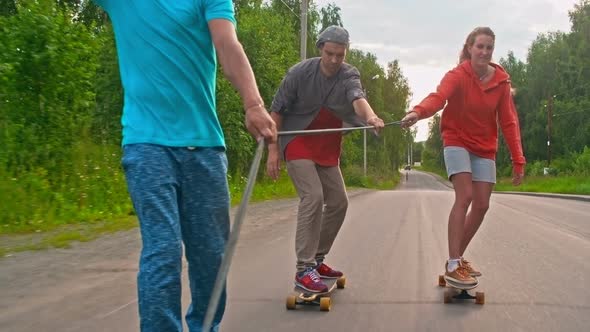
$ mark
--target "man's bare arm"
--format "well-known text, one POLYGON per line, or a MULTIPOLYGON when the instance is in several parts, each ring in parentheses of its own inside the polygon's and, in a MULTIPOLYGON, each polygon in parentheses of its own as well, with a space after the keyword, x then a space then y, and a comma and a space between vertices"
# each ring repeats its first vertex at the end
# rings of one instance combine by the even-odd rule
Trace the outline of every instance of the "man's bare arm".
MULTIPOLYGON (((268 144, 267 169, 267 173, 272 179, 277 180, 280 174, 281 159, 281 155, 280 148, 278 142, 268 144)), ((282 123, 282 117, 279 113, 275 112, 271 112, 271 117, 277 125, 278 130, 280 130, 282 123)))
POLYGON ((245 108, 251 107, 264 103, 258 90, 253 71, 241 44, 238 39, 236 34, 234 25, 230 21, 223 19, 216 19, 209 21, 209 26, 218 57, 223 70, 224 74, 241 95, 245 108))
POLYGON ((274 123, 268 114, 264 106, 264 102, 260 95, 251 66, 240 42, 237 37, 234 26, 230 21, 223 19, 214 19, 208 23, 219 60, 225 75, 232 84, 238 91, 243 102, 246 115, 246 125, 251 134, 257 138, 263 136, 272 142, 276 142, 276 128, 274 123))
POLYGON ((366 99, 362 98, 358 98, 353 102, 353 106, 355 113, 365 121, 369 126, 374 126, 377 131, 381 130, 384 126, 383 120, 377 116, 366 99))

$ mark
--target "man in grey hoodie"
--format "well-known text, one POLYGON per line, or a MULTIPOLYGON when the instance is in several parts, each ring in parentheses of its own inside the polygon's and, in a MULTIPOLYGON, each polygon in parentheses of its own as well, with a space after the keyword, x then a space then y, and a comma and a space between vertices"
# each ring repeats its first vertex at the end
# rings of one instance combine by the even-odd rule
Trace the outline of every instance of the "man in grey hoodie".
MULTIPOLYGON (((268 144, 267 172, 271 178, 278 179, 281 159, 286 161, 287 170, 300 198, 297 221, 296 240, 297 271, 295 277, 295 285, 312 292, 322 292, 327 290, 326 284, 322 282, 321 278, 339 278, 343 276, 342 272, 330 268, 324 261, 343 223, 348 205, 346 190, 339 166, 342 136, 341 133, 301 136, 280 136, 279 143, 268 144)), ((379 130, 384 127, 384 122, 375 113, 367 101, 361 85, 359 71, 353 66, 344 62, 349 42, 349 34, 343 27, 331 26, 320 33, 316 46, 320 52, 320 57, 305 60, 293 66, 283 80, 274 98, 271 108, 271 117, 276 122, 278 130, 288 131, 292 130, 341 128, 344 122, 356 125, 370 125, 379 130)))

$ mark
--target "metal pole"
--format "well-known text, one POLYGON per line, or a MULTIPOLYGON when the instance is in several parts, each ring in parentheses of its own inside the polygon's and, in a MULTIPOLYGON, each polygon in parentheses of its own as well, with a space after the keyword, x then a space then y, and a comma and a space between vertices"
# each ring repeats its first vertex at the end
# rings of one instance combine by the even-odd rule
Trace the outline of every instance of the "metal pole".
MULTIPOLYGON (((282 131, 278 131, 278 136, 299 135, 314 135, 332 133, 343 132, 347 132, 360 130, 371 129, 375 129, 375 126, 362 126, 360 127, 348 127, 338 128, 318 129, 304 130, 282 131)), ((403 123, 400 121, 392 121, 394 122, 384 123, 385 127, 393 125, 400 125, 403 123)))
POLYGON ((412 143, 408 143, 407 146, 407 165, 410 165, 410 157, 411 159, 410 155, 411 153, 410 149, 411 145, 410 144, 412 143))
POLYGON ((363 159, 364 157, 363 163, 364 177, 368 176, 367 175, 367 140, 366 129, 364 129, 363 132, 363 159))
POLYGON ((245 216, 249 200, 254 187, 264 148, 264 140, 260 139, 254 158, 251 165, 245 190, 240 204, 237 210, 225 250, 210 298, 203 324, 203 332, 210 332, 215 314, 218 308, 219 301, 226 284, 226 280, 239 236, 241 227, 243 223, 245 216))
POLYGON ((412 142, 410 142, 410 166, 414 166, 414 143, 412 142))
POLYGON ((301 11, 300 22, 301 27, 300 28, 301 33, 300 38, 300 57, 302 61, 306 59, 307 33, 307 21, 308 1, 310 0, 302 0, 301 3, 300 7, 301 11))

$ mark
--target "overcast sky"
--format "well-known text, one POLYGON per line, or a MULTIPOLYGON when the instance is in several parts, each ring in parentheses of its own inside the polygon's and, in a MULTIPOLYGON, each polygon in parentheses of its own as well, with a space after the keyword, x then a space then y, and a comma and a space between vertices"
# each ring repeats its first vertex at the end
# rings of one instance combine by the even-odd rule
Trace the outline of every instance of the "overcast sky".
MULTIPOLYGON (((478 26, 490 26, 496 35, 494 57, 496 61, 513 51, 518 59, 524 61, 529 47, 538 34, 551 31, 571 31, 568 13, 579 0, 373 0, 313 0, 320 8, 332 2, 340 7, 344 26, 350 33, 352 47, 375 54, 383 67, 388 61, 398 60, 404 74, 408 79, 413 95, 411 106, 419 102, 436 88, 444 74, 458 63, 458 55, 468 33, 478 26)), ((428 128, 427 121, 419 121, 417 142, 427 139, 428 128)))

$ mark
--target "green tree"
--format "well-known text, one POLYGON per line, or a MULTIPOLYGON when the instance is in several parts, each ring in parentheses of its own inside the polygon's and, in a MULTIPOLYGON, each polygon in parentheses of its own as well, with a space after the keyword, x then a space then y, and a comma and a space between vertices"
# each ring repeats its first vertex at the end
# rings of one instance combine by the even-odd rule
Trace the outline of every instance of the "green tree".
POLYGON ((330 3, 325 7, 320 8, 321 20, 321 26, 320 31, 321 31, 332 25, 343 26, 343 24, 340 12, 341 8, 334 3, 330 3))
MULTIPOLYGON (((508 51, 507 58, 501 58, 499 62, 510 75, 515 103, 517 105, 521 104, 522 96, 526 95, 526 63, 523 62, 517 59, 512 51, 508 51)), ((497 168, 500 172, 501 175, 509 176, 511 173, 511 163, 510 154, 502 134, 501 128, 499 128, 499 137, 498 152, 496 158, 497 164, 497 168)), ((519 120, 521 128, 526 127, 526 122, 521 110, 517 108, 517 112, 519 115, 519 120)))
POLYGON ((424 149, 422 153, 422 164, 426 170, 444 170, 444 162, 443 145, 442 138, 440 132, 440 123, 441 119, 439 114, 435 114, 432 120, 429 125, 429 134, 428 138, 425 143, 424 149))
POLYGON ((16 15, 0 18, 0 83, 0 93, 3 97, 0 109, 1 144, 0 161, 0 199, 6 207, 0 217, 0 224, 13 227, 38 227, 47 220, 58 219, 62 222, 118 212, 128 203, 118 167, 118 160, 113 160, 113 149, 92 144, 91 130, 96 102, 95 88, 99 54, 104 40, 90 31, 85 25, 72 20, 72 13, 68 7, 60 6, 53 2, 29 1, 18 1, 18 9, 16 15))
MULTIPOLYGON (((358 68, 361 74, 361 80, 368 100, 374 111, 386 122, 396 121, 402 118, 408 105, 408 101, 411 93, 407 82, 396 60, 389 62, 385 71, 378 63, 376 56, 356 49, 351 49, 347 57, 348 62, 358 68)), ((403 162, 403 156, 405 149, 407 138, 403 132, 397 127, 387 127, 379 136, 367 135, 367 162, 370 174, 385 174, 390 175, 394 174, 403 162)), ((351 135, 345 140, 342 164, 346 167, 352 167, 363 164, 363 136, 361 132, 351 135)))
POLYGON ((423 142, 415 142, 414 144, 413 142, 412 153, 412 160, 415 162, 422 162, 422 155, 424 148, 425 143, 423 142))
POLYGON ((529 161, 549 160, 547 142, 550 136, 552 158, 566 157, 581 150, 590 143, 590 118, 589 114, 590 68, 590 33, 590 3, 586 0, 579 2, 570 13, 572 28, 570 33, 552 32, 539 35, 532 45, 527 56, 526 73, 523 87, 519 88, 516 100, 521 119, 525 152, 529 161), (570 130, 574 122, 578 130, 570 130), (552 108, 549 102, 549 98, 553 99, 552 108), (550 106, 553 114, 549 117, 550 106))
MULTIPOLYGON (((292 36, 296 35, 291 25, 285 24, 285 13, 282 8, 278 11, 272 6, 267 6, 255 1, 241 3, 237 18, 238 22, 238 36, 248 57, 256 76, 258 86, 266 105, 270 105, 279 84, 288 69, 298 61, 299 55, 298 49, 292 44, 292 36)), ((227 145, 227 150, 231 174, 246 174, 255 149, 255 144, 244 127, 244 121, 243 106, 235 90, 219 70, 217 85, 217 106, 221 122, 224 129, 227 145)))
POLYGON ((95 90, 96 102, 92 117, 91 130, 93 142, 101 144, 120 145, 122 128, 120 120, 123 106, 123 91, 120 79, 117 54, 114 37, 111 24, 107 22, 103 25, 102 30, 99 35, 102 37, 99 51, 98 64, 95 81, 95 90))
POLYGON ((10 16, 16 14, 17 11, 16 2, 15 0, 0 0, 0 16, 10 16))

